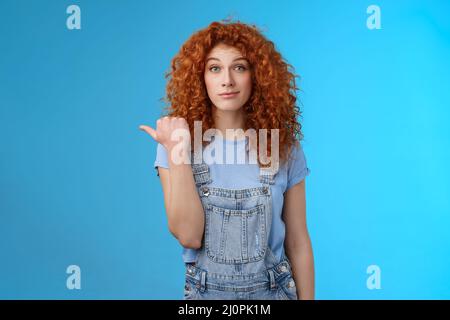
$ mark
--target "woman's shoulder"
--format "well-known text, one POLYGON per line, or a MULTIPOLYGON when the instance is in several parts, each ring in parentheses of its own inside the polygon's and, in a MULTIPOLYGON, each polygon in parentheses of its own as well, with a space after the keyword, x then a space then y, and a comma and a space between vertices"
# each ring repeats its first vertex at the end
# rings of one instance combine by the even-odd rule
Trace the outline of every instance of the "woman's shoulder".
POLYGON ((292 147, 290 154, 287 165, 288 181, 288 188, 304 179, 311 172, 308 166, 307 161, 303 148, 302 143, 297 139, 292 147))

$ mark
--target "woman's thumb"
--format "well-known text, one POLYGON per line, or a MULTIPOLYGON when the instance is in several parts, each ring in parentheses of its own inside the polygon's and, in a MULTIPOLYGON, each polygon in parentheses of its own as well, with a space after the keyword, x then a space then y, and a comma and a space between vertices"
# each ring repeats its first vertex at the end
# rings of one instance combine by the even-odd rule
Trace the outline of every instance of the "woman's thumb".
POLYGON ((140 128, 138 129, 140 129, 146 132, 156 141, 157 141, 157 133, 154 129, 149 126, 142 125, 138 127, 140 128))

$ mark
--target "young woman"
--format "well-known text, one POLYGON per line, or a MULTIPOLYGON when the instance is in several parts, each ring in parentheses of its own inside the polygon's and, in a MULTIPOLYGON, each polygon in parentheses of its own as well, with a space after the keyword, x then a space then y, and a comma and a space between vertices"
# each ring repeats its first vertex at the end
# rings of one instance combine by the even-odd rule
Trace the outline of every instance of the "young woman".
POLYGON ((302 138, 301 127, 296 118, 301 114, 296 104, 295 76, 274 46, 255 26, 237 22, 213 22, 208 27, 193 34, 172 61, 167 88, 168 115, 157 121, 156 130, 149 126, 139 126, 158 142, 156 160, 154 165, 161 180, 169 229, 183 247, 183 260, 186 266, 184 299, 314 299, 314 266, 312 248, 306 222, 305 177, 310 173, 300 142, 302 138), (257 153, 257 161, 251 162, 250 155, 257 153), (208 136, 212 129, 216 130, 215 135, 208 136))

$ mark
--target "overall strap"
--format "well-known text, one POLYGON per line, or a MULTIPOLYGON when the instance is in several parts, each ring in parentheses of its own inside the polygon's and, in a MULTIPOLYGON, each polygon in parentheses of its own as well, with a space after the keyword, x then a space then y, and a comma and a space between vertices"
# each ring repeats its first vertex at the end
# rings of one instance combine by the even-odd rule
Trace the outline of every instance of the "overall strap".
POLYGON ((209 184, 213 181, 211 179, 210 169, 208 165, 202 160, 202 163, 197 163, 199 164, 193 163, 191 164, 195 182, 197 187, 201 187, 202 185, 209 184))
POLYGON ((274 170, 270 168, 260 168, 259 171, 259 180, 262 184, 270 186, 271 185, 275 184, 275 177, 278 171, 279 170, 274 170))

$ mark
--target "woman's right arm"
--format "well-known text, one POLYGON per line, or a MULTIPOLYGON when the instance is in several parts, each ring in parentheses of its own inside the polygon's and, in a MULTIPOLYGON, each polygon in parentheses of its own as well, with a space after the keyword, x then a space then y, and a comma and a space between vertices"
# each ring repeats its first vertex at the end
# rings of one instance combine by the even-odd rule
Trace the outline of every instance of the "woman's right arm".
MULTIPOLYGON (((157 121, 157 129, 155 130, 147 126, 140 126, 140 128, 148 133, 158 142, 164 145, 168 154, 169 169, 158 167, 159 173, 164 195, 164 202, 168 219, 168 226, 170 231, 178 240, 183 247, 197 249, 201 247, 204 230, 205 219, 203 207, 196 186, 191 165, 188 163, 176 161, 172 155, 175 147, 179 149, 180 144, 171 140, 171 135, 174 130, 181 129, 189 130, 186 120, 182 118, 165 117, 157 121)), ((187 152, 183 154, 187 156, 187 152)))
POLYGON ((195 185, 191 165, 187 164, 171 164, 169 159, 169 169, 158 167, 165 200, 166 213, 168 218, 168 226, 170 231, 179 241, 184 247, 197 249, 201 247, 202 240, 204 229, 204 212, 202 204, 195 185))

